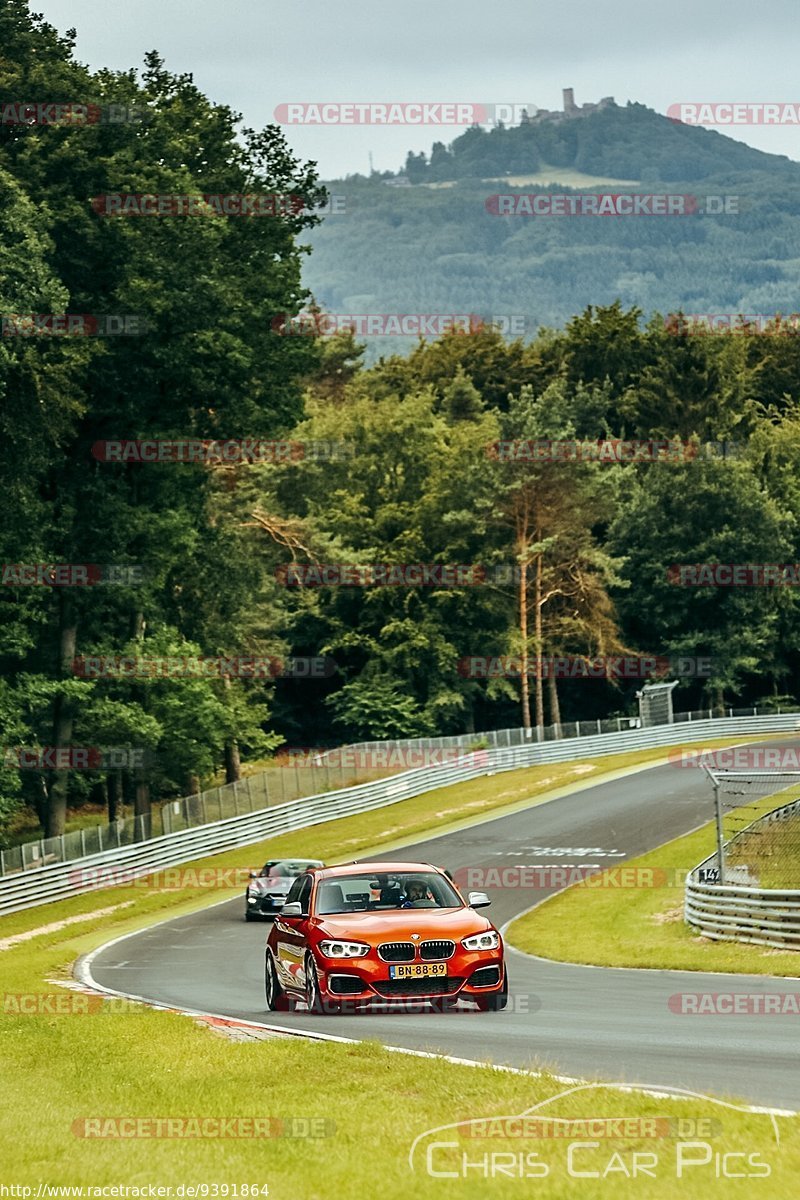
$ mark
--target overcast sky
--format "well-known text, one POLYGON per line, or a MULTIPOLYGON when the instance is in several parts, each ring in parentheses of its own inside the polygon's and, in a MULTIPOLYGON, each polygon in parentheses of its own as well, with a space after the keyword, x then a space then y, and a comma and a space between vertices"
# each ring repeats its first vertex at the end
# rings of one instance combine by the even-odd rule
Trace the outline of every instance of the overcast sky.
MULTIPOLYGON (((100 4, 95 0, 35 0, 31 6, 59 29, 78 28, 78 57, 93 68, 140 66, 146 50, 157 49, 173 72, 192 72, 199 87, 214 101, 227 103, 256 128, 274 120, 275 106, 292 101, 437 101, 529 103, 545 108, 561 108, 561 88, 573 86, 577 104, 612 94, 619 104, 634 99, 662 112, 678 101, 799 102, 800 3, 796 0, 613 0, 548 0, 406 0, 350 0, 336 4, 319 0, 137 0, 132 4, 100 4)), ((370 150, 377 170, 398 169, 408 149, 428 151, 433 140, 452 141, 459 128, 287 125, 286 138, 299 157, 317 160, 323 179, 369 169, 370 150)), ((737 140, 800 160, 800 126, 742 126, 732 131, 737 140)))

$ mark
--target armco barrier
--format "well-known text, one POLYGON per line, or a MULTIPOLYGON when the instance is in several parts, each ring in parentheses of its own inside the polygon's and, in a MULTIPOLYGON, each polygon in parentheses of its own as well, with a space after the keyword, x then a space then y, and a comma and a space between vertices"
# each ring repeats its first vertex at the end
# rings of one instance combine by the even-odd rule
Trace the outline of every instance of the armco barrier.
MULTIPOLYGON (((139 876, 326 821, 390 805, 442 786, 531 765, 568 761, 687 742, 689 731, 685 725, 660 726, 511 748, 475 751, 471 763, 417 768, 375 782, 315 796, 163 836, 141 843, 78 859, 70 863, 58 863, 0 879, 0 912, 12 912, 92 890, 80 877, 81 873, 112 864, 128 877, 139 876)), ((729 718, 692 722, 691 741, 751 734, 785 733, 800 730, 800 713, 785 713, 768 716, 729 718)))
MULTIPOLYGON (((800 890, 763 888, 732 883, 720 884, 699 883, 697 878, 701 869, 716 866, 717 859, 714 853, 692 870, 687 877, 685 888, 685 921, 709 939, 754 943, 775 948, 800 950, 800 890)), ((800 799, 774 809, 737 833, 737 840, 760 827, 795 816, 800 812, 800 799)))
MULTIPOLYGON (((477 733, 362 743, 327 750, 288 752, 285 762, 271 764, 236 781, 190 795, 154 804, 150 813, 118 819, 109 824, 92 824, 55 836, 38 838, 0 849, 0 877, 88 857, 184 830, 290 803, 318 793, 345 789, 399 772, 401 767, 388 765, 406 756, 406 769, 435 763, 440 752, 455 751, 454 762, 462 750, 509 748, 624 731, 642 726, 639 718, 615 717, 538 727, 500 729, 477 733)), ((710 710, 676 713, 673 722, 711 719, 716 715, 710 710)), ((716 714, 717 718, 759 716, 758 709, 730 709, 716 714)))

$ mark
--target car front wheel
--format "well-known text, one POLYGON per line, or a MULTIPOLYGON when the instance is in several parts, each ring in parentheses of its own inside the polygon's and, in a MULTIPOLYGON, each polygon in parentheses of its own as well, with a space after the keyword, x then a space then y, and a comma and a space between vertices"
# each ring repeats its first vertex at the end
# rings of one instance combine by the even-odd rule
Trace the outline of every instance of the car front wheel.
POLYGON ((306 1003, 310 1012, 322 1014, 335 1014, 340 1012, 340 1005, 333 1001, 325 999, 321 994, 317 969, 313 957, 309 954, 306 960, 306 1003))
POLYGON ((294 1010, 294 1001, 286 995, 279 982, 275 965, 271 954, 267 950, 265 962, 265 990, 266 1006, 268 1011, 283 1012, 294 1010))

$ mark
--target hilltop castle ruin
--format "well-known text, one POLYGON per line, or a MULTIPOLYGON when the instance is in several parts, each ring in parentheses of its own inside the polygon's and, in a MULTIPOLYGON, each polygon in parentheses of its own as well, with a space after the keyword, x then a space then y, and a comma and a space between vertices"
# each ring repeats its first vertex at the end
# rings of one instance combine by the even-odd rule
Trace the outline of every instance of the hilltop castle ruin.
MULTIPOLYGON (((562 92, 563 100, 563 110, 554 110, 538 109, 532 114, 528 114, 527 119, 528 123, 555 122, 584 117, 594 112, 614 105, 615 101, 612 96, 604 97, 597 103, 588 103, 581 105, 577 105, 574 100, 574 88, 564 88, 562 92)), ((522 123, 526 123, 524 115, 522 123)))

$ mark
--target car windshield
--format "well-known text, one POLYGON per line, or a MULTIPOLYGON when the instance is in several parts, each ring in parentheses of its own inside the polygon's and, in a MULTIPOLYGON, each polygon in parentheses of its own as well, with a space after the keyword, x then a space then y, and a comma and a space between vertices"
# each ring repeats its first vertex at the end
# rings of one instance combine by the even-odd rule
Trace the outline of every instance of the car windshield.
POLYGON ((261 876, 276 878, 293 878, 300 874, 309 867, 322 866, 319 862, 307 860, 280 860, 266 863, 260 872, 261 876))
POLYGON ((318 915, 350 912, 413 909, 434 909, 458 907, 464 903, 444 876, 434 872, 413 872, 369 873, 361 872, 322 881, 319 886, 315 908, 318 915))

